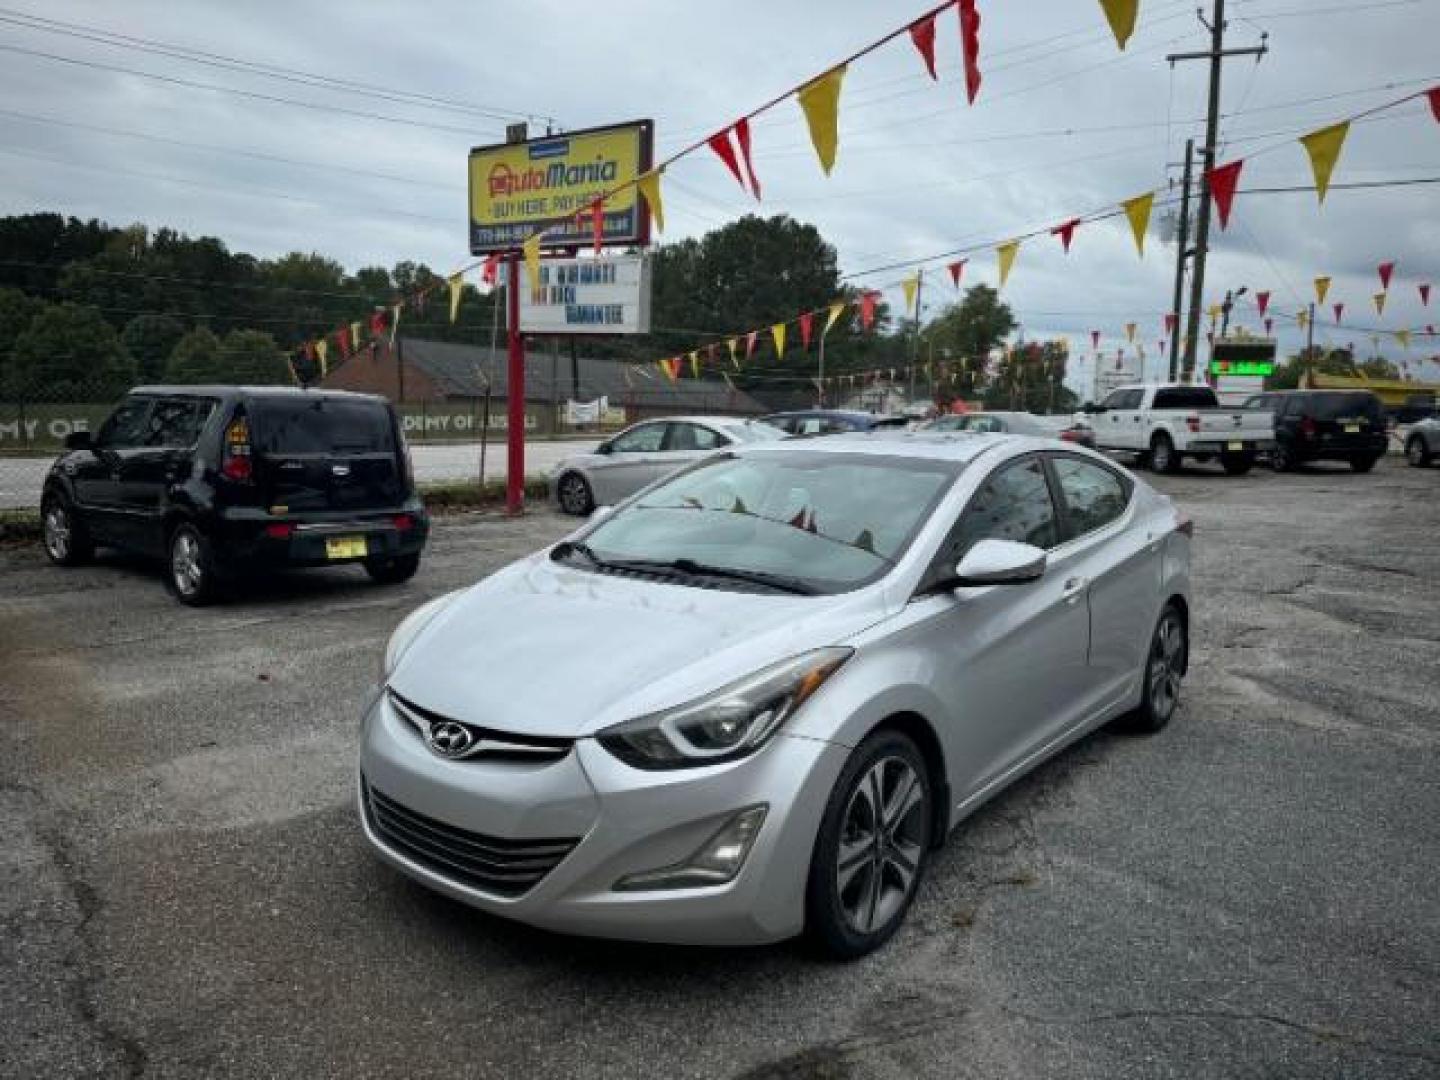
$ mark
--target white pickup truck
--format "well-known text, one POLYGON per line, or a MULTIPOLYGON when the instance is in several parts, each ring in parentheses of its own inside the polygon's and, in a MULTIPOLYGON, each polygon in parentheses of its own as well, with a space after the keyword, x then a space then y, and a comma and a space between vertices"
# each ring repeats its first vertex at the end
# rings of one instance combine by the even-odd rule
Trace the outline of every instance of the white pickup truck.
POLYGON ((1221 408, 1213 390, 1205 385, 1169 384, 1137 384, 1116 388, 1097 405, 1085 407, 1085 422, 1094 430, 1098 449, 1136 453, 1157 472, 1177 472, 1184 457, 1205 462, 1217 458, 1228 474, 1237 475, 1250 471, 1258 453, 1270 451, 1274 444, 1274 413, 1267 409, 1221 408))

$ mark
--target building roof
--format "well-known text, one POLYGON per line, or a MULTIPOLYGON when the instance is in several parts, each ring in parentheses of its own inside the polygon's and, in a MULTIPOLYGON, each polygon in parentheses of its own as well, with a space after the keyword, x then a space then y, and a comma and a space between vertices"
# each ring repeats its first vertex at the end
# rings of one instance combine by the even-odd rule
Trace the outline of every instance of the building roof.
MULTIPOLYGON (((564 402, 572 397, 584 402, 607 396, 613 404, 703 412, 721 411, 755 416, 766 411, 757 400, 719 380, 668 379, 653 365, 578 356, 579 390, 577 397, 567 350, 557 356, 550 347, 527 349, 525 395, 528 400, 564 402)), ((504 350, 401 336, 398 346, 407 365, 425 374, 446 398, 483 398, 488 382, 493 398, 508 398, 508 360, 504 350)))

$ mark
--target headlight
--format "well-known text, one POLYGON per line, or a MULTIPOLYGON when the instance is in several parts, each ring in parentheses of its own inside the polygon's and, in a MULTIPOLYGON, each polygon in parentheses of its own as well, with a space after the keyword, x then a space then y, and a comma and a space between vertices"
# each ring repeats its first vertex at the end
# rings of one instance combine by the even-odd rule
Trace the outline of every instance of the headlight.
POLYGON ((596 740, 610 752, 633 767, 649 770, 706 766, 753 754, 853 653, 853 648, 829 647, 806 653, 770 667, 693 702, 618 724, 599 733, 596 740))
POLYGON ((417 635, 440 611, 460 595, 463 590, 457 590, 429 601, 406 616, 391 635, 384 652, 381 676, 382 683, 389 679, 401 657, 417 635))

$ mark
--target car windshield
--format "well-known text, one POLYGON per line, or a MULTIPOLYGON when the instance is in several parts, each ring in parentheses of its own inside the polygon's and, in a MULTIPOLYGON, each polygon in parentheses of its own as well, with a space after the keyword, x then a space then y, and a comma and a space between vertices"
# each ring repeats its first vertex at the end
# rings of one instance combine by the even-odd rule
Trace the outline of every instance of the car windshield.
POLYGON ((584 538, 589 552, 604 563, 691 564, 774 579, 790 586, 789 592, 840 593, 878 579, 900 558, 964 463, 883 455, 800 452, 789 448, 743 454, 722 454, 663 483, 605 520, 584 538))

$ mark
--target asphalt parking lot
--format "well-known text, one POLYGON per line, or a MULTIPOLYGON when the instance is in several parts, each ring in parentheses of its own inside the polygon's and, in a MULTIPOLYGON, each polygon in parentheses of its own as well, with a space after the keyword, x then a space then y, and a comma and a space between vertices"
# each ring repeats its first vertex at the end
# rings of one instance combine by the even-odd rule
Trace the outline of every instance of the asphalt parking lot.
POLYGON ((146 566, 116 557, 77 571, 51 569, 35 547, 0 551, 0 918, 0 1076, 986 1077, 1435 1077, 1440 1058, 1440 470, 1416 471, 1390 458, 1367 477, 1338 468, 1232 478, 1207 470, 1158 481, 1196 518, 1195 649, 1181 709, 1168 731, 1149 739, 1096 734, 1035 773, 966 822, 937 857, 908 924, 884 951, 850 966, 819 964, 794 947, 712 952, 577 940, 512 926, 427 893, 375 862, 362 847, 351 806, 357 714, 389 631, 409 609, 562 535, 572 523, 554 515, 458 518, 441 524, 420 575, 406 587, 375 588, 357 568, 294 576, 217 609, 180 608, 146 566))

